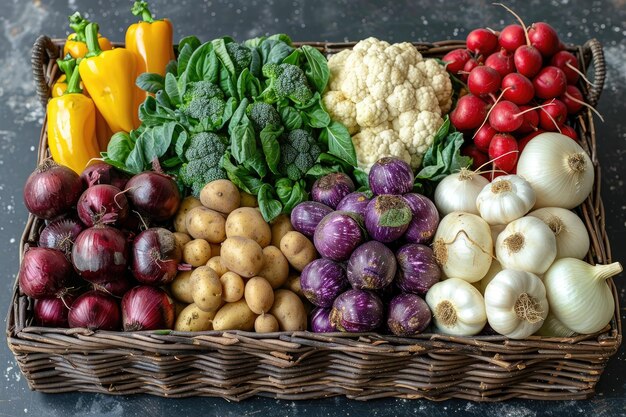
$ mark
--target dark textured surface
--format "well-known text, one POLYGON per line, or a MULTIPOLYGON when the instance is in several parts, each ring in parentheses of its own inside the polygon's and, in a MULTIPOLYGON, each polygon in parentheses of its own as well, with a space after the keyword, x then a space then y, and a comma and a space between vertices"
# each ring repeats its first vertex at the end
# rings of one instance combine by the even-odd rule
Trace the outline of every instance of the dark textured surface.
MULTIPOLYGON (((211 398, 176 400, 145 396, 121 397, 86 394, 45 395, 30 391, 6 344, 2 343, 0 352, 0 416, 163 416, 200 414, 208 416, 316 416, 347 415, 391 416, 404 415, 445 416, 449 415, 526 417, 543 415, 558 416, 588 415, 601 416, 626 416, 626 359, 623 347, 611 361, 597 388, 597 395, 589 401, 546 402, 514 401, 496 404, 481 404, 458 401, 435 403, 425 401, 383 400, 363 403, 337 398, 320 401, 296 402, 256 399, 237 404, 211 398)), ((157 16, 168 16, 175 24, 175 40, 192 33, 204 40, 227 34, 239 39, 277 32, 287 32, 296 40, 356 40, 372 35, 391 41, 422 41, 462 38, 474 27, 487 26, 496 29, 513 22, 512 17, 489 1, 394 1, 386 5, 381 1, 189 1, 166 1, 151 1, 157 16)), ((122 41, 126 27, 135 18, 129 14, 130 1, 46 1, 2 0, 0 18, 0 185, 0 258, 2 263, 0 301, 3 315, 7 309, 18 265, 18 241, 26 219, 21 193, 22 185, 35 164, 35 151, 43 116, 33 90, 29 63, 30 47, 39 33, 59 38, 66 35, 66 16, 77 9, 101 24, 101 32, 116 41, 122 41)), ((622 0, 600 1, 563 0, 557 1, 507 2, 529 23, 542 20, 551 23, 564 41, 579 44, 594 36, 604 43, 608 74, 604 92, 598 107, 607 122, 597 124, 599 157, 603 170, 603 193, 607 214, 607 228, 613 247, 613 259, 626 262, 623 244, 626 238, 626 199, 623 182, 626 145, 623 97, 626 90, 626 2, 622 0)), ((625 303, 623 276, 618 278, 622 307, 625 303)))

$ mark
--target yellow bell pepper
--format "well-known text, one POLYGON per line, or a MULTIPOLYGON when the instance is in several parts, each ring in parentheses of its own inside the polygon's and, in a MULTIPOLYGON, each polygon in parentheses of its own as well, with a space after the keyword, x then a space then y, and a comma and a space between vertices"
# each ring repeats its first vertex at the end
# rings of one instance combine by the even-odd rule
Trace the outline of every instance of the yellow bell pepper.
MULTIPOLYGON (((83 58, 88 52, 86 41, 85 30, 86 27, 89 22, 81 16, 78 11, 69 17, 70 25, 68 26, 76 32, 68 36, 63 49, 63 55, 65 56, 69 54, 76 59, 83 58)), ((106 38, 98 34, 98 43, 101 50, 109 50, 113 49, 110 41, 106 38)))
POLYGON ((136 65, 136 59, 134 53, 124 48, 118 48, 107 51, 102 51, 97 42, 98 25, 90 22, 86 29, 86 39, 89 51, 85 58, 81 60, 78 68, 83 82, 97 108, 103 116, 113 133, 121 131, 129 132, 140 125, 137 110, 134 105, 134 92, 136 65))
POLYGON ((96 109, 92 100, 83 94, 79 86, 80 79, 79 72, 75 67, 75 60, 67 61, 59 61, 59 66, 65 69, 66 76, 70 76, 65 93, 61 96, 52 98, 47 105, 47 125, 48 145, 53 159, 58 163, 68 167, 80 174, 93 158, 100 158, 98 142, 95 134, 96 109))

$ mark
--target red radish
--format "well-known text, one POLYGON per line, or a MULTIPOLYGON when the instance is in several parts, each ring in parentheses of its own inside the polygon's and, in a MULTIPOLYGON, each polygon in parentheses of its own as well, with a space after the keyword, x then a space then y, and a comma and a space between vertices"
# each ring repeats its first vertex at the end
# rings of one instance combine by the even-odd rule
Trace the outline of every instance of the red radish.
POLYGON ((532 45, 539 50, 540 53, 545 57, 550 57, 556 53, 559 49, 559 45, 560 41, 556 32, 549 24, 542 22, 534 23, 528 28, 528 36, 532 45))
POLYGON ((531 133, 519 140, 518 145, 519 154, 521 154, 523 151, 525 147, 532 139, 540 134, 545 132, 545 130, 541 129, 536 130, 536 131, 531 133))
POLYGON ((486 153, 489 149, 489 145, 493 137, 498 131, 492 127, 486 122, 481 128, 477 130, 473 138, 474 144, 479 150, 486 153))
POLYGON ((499 52, 489 55, 485 61, 485 65, 494 69, 499 73, 501 77, 505 77, 506 75, 515 71, 515 68, 513 59, 513 55, 509 53, 506 49, 501 49, 499 52))
POLYGON ((565 74, 568 84, 576 84, 580 78, 579 69, 579 64, 577 59, 574 55, 567 51, 562 50, 554 54, 550 60, 550 65, 554 66, 561 69, 565 74))
POLYGON ((503 133, 499 133, 493 136, 489 149, 489 158, 492 159, 495 167, 510 173, 515 169, 518 158, 518 146, 514 137, 509 134, 503 133))
POLYGON ((515 24, 511 24, 502 29, 498 38, 499 44, 502 48, 504 48, 510 52, 514 52, 518 48, 526 43, 525 32, 524 28, 522 26, 515 24))
POLYGON ((522 113, 523 119, 523 124, 514 132, 517 133, 524 134, 532 132, 536 130, 539 124, 539 117, 538 113, 536 109, 528 105, 523 105, 519 107, 522 113))
POLYGON ((468 79, 468 87, 471 93, 478 96, 493 94, 499 90, 501 81, 501 77, 497 71, 487 66, 478 66, 470 72, 468 79))
POLYGON ((557 99, 553 99, 543 103, 543 107, 539 111, 539 116, 540 126, 547 131, 558 131, 560 126, 561 126, 565 123, 567 116, 567 108, 563 102, 557 99))
POLYGON ((473 144, 466 144, 461 149, 461 155, 468 156, 472 158, 472 169, 476 170, 488 162, 488 158, 486 154, 480 150, 473 144))
POLYGON ((567 85, 565 94, 558 98, 566 105, 568 114, 577 114, 581 110, 583 106, 584 98, 580 90, 576 87, 572 85, 567 85))
POLYGON ((541 53, 533 46, 523 45, 516 50, 513 57, 515 67, 518 72, 523 75, 530 78, 534 77, 542 68, 543 60, 541 53))
POLYGON ((517 105, 509 101, 503 100, 494 105, 490 112, 488 120, 490 125, 499 132, 512 132, 516 130, 520 127, 524 120, 519 114, 520 110, 517 105))
POLYGON ((467 35, 466 40, 467 48, 471 51, 477 54, 488 55, 495 51, 498 45, 498 39, 496 35, 492 32, 486 29, 480 28, 472 31, 467 35))
POLYGON ((533 80, 533 84, 536 96, 543 99, 549 99, 558 97, 565 93, 567 85, 566 76, 562 70, 553 66, 544 67, 533 80))
POLYGON ((481 125, 487 114, 487 104, 478 97, 471 94, 467 94, 459 99, 455 108, 450 115, 450 118, 454 126, 461 131, 474 129, 481 125))
POLYGON ((482 57, 477 58, 479 59, 470 58, 465 64, 460 74, 463 81, 467 82, 468 78, 468 74, 475 68, 482 64, 482 57))
POLYGON ((532 82, 522 74, 516 73, 509 73, 502 80, 501 86, 503 90, 503 98, 519 105, 528 103, 534 98, 534 88, 532 82))
POLYGON ((447 63, 446 69, 451 73, 456 74, 464 69, 466 62, 471 59, 470 52, 466 49, 456 49, 443 56, 442 60, 447 63))
POLYGON ((566 125, 561 126, 561 133, 571 138, 576 141, 580 141, 579 140, 576 130, 570 126, 565 124, 566 125))

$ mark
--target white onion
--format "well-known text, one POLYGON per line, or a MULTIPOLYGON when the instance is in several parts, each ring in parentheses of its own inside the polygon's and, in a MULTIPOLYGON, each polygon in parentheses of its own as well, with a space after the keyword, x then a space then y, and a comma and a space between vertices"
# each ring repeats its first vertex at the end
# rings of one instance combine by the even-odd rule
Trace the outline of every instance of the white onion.
POLYGON ((435 205, 439 211, 443 216, 455 211, 475 214, 479 214, 476 204, 476 199, 478 195, 485 186, 489 184, 489 181, 481 175, 463 168, 460 172, 448 175, 439 183, 435 191, 434 198, 435 205))
POLYGON ((583 222, 578 215, 569 210, 556 207, 547 207, 533 211, 527 215, 536 217, 543 221, 555 234, 557 247, 557 252, 556 259, 571 257, 572 258, 583 259, 589 251, 590 243, 588 232, 583 222))
POLYGON ((496 244, 496 255, 498 260, 505 269, 511 269, 529 272, 538 275, 542 274, 550 267, 556 256, 556 238, 548 226, 537 218, 526 216, 511 222, 498 236, 496 244))

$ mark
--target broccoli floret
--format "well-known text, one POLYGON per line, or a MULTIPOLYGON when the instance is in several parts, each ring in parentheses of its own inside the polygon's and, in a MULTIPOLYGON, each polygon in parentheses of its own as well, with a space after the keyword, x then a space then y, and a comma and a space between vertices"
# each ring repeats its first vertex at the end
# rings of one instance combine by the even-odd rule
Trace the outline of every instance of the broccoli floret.
POLYGON ((226 104, 224 98, 224 94, 218 86, 208 81, 198 81, 189 83, 183 96, 180 108, 186 116, 202 121, 206 119, 210 120, 211 124, 219 124, 222 118, 226 104))
POLYGON ((179 177, 183 184, 191 188, 194 196, 198 197, 201 189, 209 182, 219 179, 223 179, 227 178, 226 172, 220 167, 220 161, 226 150, 226 138, 220 135, 210 132, 200 132, 191 136, 189 145, 184 154, 184 156, 187 162, 182 165, 179 172, 179 177))
POLYGON ((280 165, 281 173, 294 181, 300 180, 315 163, 321 152, 320 147, 316 140, 308 131, 301 129, 292 130, 281 142, 280 147, 280 165))
POLYGON ((272 124, 277 126, 281 126, 281 118, 274 106, 271 104, 263 102, 255 102, 247 106, 246 112, 254 128, 257 133, 263 130, 267 125, 272 124))
POLYGON ((245 68, 249 68, 252 59, 251 50, 247 47, 243 45, 233 42, 226 44, 226 48, 229 55, 235 66, 235 69, 237 74, 241 73, 245 68))
POLYGON ((312 98, 313 94, 303 70, 297 66, 288 63, 274 64, 270 64, 263 65, 262 72, 264 77, 268 78, 269 84, 268 84, 264 95, 272 101, 275 96, 277 102, 287 97, 296 103, 306 103, 312 98))

